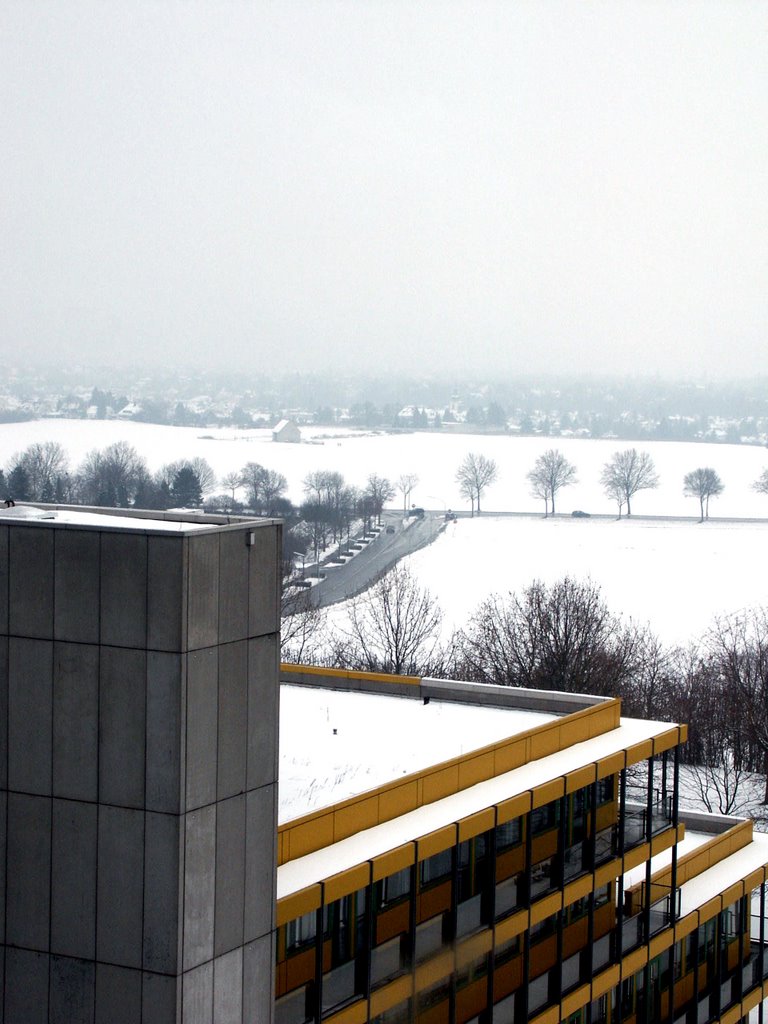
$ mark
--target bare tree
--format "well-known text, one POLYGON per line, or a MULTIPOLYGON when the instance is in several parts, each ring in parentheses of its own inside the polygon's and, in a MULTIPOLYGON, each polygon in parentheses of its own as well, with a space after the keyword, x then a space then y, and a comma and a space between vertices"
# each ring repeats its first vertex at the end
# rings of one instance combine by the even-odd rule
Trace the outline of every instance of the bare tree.
POLYGON ((395 489, 390 481, 386 478, 374 473, 369 475, 366 482, 365 493, 370 496, 373 512, 376 516, 379 524, 381 523, 381 514, 385 503, 393 498, 395 493, 395 489))
POLYGON ((243 483, 243 479, 241 473, 236 471, 232 471, 221 478, 220 482, 222 487, 231 492, 232 500, 233 504, 235 501, 235 492, 243 483))
POLYGON ((755 482, 753 485, 753 489, 759 493, 768 494, 768 468, 766 468, 755 482))
POLYGON ((141 483, 150 477, 145 461, 130 444, 124 441, 119 441, 101 450, 93 450, 88 454, 79 470, 81 500, 86 504, 99 505, 111 507, 126 507, 133 503, 141 483))
POLYGON ((62 445, 57 442, 49 441, 33 443, 22 452, 14 456, 10 469, 10 476, 17 467, 21 467, 26 476, 28 500, 48 502, 56 502, 57 479, 63 478, 67 471, 68 457, 62 445))
POLYGON ((555 498, 559 490, 576 482, 576 467, 566 459, 564 455, 557 449, 549 449, 536 459, 533 469, 527 475, 531 488, 532 495, 543 500, 545 505, 545 518, 548 513, 548 507, 551 502, 551 514, 555 515, 555 498))
POLYGON ((281 605, 281 660, 297 664, 319 663, 323 658, 324 631, 326 619, 325 612, 312 603, 310 592, 305 589, 289 588, 284 592, 281 605))
POLYGON ((419 479, 418 475, 414 473, 404 473, 399 476, 396 484, 397 490, 403 495, 403 514, 406 515, 411 493, 418 483, 419 479))
POLYGON ((378 579, 370 589, 352 599, 348 607, 346 624, 338 627, 338 634, 334 642, 335 662, 340 667, 409 675, 433 675, 442 669, 440 638, 442 613, 435 599, 427 589, 421 588, 407 568, 399 566, 378 579))
POLYGON ((459 662, 466 677, 490 683, 606 695, 622 695, 640 658, 641 639, 634 627, 626 627, 607 608, 596 585, 566 578, 550 586, 536 580, 519 595, 510 593, 504 598, 495 595, 483 602, 458 639, 459 662))
POLYGON ((478 516, 481 512, 481 497, 485 490, 496 481, 498 471, 496 461, 481 454, 468 453, 460 465, 455 478, 459 486, 461 495, 470 501, 473 516, 476 508, 478 516))
POLYGON ((753 750, 737 750, 745 759, 749 768, 757 767, 753 760, 756 755, 761 761, 759 766, 765 777, 764 803, 768 804, 768 612, 764 607, 725 619, 718 620, 706 639, 706 645, 719 677, 727 688, 729 698, 737 701, 741 724, 734 742, 745 739, 753 750))
POLYGON ((605 493, 619 504, 619 517, 623 504, 627 506, 627 515, 631 516, 631 499, 639 490, 656 488, 659 480, 652 458, 649 453, 633 448, 616 452, 604 466, 601 476, 601 483, 605 493))
POLYGON ((684 475, 684 495, 697 498, 700 503, 700 521, 703 522, 705 518, 709 518, 709 499, 720 495, 724 489, 721 479, 715 470, 710 467, 701 467, 684 475))
POLYGON ((250 507, 258 514, 267 516, 275 514, 277 502, 283 497, 288 485, 284 475, 275 470, 269 469, 258 463, 248 462, 239 474, 230 474, 230 478, 236 478, 239 482, 227 486, 244 486, 247 491, 247 500, 250 507))

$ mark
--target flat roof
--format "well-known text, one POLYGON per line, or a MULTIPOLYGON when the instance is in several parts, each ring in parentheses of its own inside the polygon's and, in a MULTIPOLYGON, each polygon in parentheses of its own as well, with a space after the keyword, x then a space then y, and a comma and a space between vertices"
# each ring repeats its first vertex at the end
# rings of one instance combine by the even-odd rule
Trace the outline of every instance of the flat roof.
POLYGON ((277 889, 278 900, 317 882, 367 861, 502 802, 659 735, 667 733, 674 727, 671 723, 621 718, 620 726, 606 733, 581 742, 453 794, 420 807, 392 820, 372 827, 324 848, 278 866, 277 889))
POLYGON ((403 776, 459 756, 554 720, 558 715, 514 708, 462 703, 430 697, 429 702, 396 695, 284 684, 280 688, 280 752, 278 817, 281 824, 322 807, 329 806, 403 776))
POLYGON ((55 527, 69 527, 156 532, 190 533, 198 531, 217 530, 230 526, 259 526, 276 521, 233 516, 207 515, 191 510, 187 512, 168 512, 145 510, 99 508, 71 506, 19 504, 9 508, 0 506, 0 522, 35 525, 49 525, 55 527))
POLYGON ((754 832, 751 843, 681 885, 681 918, 700 907, 736 883, 744 879, 754 871, 768 865, 768 834, 754 832))

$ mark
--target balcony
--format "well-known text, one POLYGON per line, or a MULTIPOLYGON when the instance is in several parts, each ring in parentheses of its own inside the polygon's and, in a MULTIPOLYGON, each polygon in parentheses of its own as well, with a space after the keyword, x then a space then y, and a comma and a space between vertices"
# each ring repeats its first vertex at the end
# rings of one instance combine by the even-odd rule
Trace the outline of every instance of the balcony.
POLYGON ((673 819, 673 804, 671 795, 656 801, 650 809, 650 815, 647 807, 635 804, 627 804, 624 817, 624 849, 630 849, 649 839, 669 827, 673 819))

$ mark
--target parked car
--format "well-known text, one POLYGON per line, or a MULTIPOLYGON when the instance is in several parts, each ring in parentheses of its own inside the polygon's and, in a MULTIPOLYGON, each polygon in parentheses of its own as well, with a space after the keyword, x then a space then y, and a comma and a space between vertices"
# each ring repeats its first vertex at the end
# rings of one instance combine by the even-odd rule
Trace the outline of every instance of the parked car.
POLYGON ((418 507, 412 507, 408 512, 408 516, 412 518, 420 519, 424 519, 425 513, 425 509, 418 507))
POLYGON ((583 518, 590 518, 590 513, 580 510, 574 510, 572 513, 572 517, 583 518))
POLYGON ((385 532, 388 534, 393 534, 397 531, 395 531, 395 527, 392 525, 388 525, 385 532))

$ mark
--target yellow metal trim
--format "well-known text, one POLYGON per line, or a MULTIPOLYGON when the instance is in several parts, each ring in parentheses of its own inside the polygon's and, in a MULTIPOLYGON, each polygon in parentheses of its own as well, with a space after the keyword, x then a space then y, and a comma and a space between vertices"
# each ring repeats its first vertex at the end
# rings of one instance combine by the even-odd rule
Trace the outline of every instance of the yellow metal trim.
POLYGON ((409 843, 376 857, 372 861, 372 881, 378 881, 412 865, 415 861, 416 851, 414 843, 409 843))
POLYGON ((278 927, 288 922, 320 908, 322 901, 322 892, 320 884, 314 884, 306 888, 291 894, 277 901, 276 914, 276 922, 278 927))

